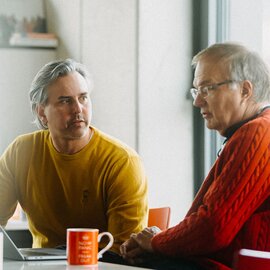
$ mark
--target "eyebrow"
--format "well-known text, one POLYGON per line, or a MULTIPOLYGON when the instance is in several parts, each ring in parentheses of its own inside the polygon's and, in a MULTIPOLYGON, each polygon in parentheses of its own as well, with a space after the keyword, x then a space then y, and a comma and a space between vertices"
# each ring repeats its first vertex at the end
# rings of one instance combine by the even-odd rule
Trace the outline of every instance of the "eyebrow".
MULTIPOLYGON (((59 95, 58 100, 71 98, 73 96, 60 96, 59 95)), ((84 92, 79 95, 81 97, 82 96, 89 95, 89 92, 84 92)))
MULTIPOLYGON (((212 83, 211 79, 207 79, 209 80, 204 80, 201 82, 200 83, 198 86, 209 85, 207 84, 212 84, 212 83)), ((194 86, 196 85, 194 84, 193 84, 194 86)))

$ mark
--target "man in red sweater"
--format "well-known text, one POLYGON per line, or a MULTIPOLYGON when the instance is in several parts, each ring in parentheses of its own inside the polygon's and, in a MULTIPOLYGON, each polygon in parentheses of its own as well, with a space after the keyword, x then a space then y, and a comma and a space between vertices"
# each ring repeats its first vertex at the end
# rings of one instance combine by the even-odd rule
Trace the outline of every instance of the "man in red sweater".
POLYGON ((194 79, 191 91, 194 106, 198 107, 208 128, 217 131, 226 138, 224 146, 193 202, 185 217, 178 225, 161 232, 152 228, 146 228, 142 232, 131 235, 130 239, 121 246, 121 254, 130 264, 137 264, 155 269, 208 269, 232 269, 235 252, 242 248, 270 251, 270 104, 270 86, 269 71, 266 65, 259 55, 238 44, 227 43, 213 45, 197 54, 193 59, 192 64, 195 69, 194 79))

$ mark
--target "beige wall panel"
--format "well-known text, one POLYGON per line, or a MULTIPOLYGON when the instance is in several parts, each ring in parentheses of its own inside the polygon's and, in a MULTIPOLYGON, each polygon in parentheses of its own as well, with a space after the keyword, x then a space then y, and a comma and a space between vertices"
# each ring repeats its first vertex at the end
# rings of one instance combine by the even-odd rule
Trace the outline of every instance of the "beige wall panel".
POLYGON ((98 127, 116 137, 122 140, 133 147, 136 147, 136 78, 136 50, 137 46, 136 33, 136 0, 84 0, 82 11, 82 58, 84 63, 88 66, 92 73, 94 81, 94 90, 92 95, 93 105, 93 123, 98 127))
POLYGON ((81 61, 81 4, 81 0, 45 0, 46 6, 48 32, 52 32, 57 34, 59 39, 59 45, 57 51, 57 58, 65 59, 66 58, 73 58, 77 60, 77 61, 81 61))

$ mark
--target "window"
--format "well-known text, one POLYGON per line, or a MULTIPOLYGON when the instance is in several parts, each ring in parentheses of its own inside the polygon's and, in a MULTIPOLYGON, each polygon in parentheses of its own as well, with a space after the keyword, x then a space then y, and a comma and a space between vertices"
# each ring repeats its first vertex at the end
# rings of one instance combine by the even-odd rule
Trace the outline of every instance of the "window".
MULTIPOLYGON (((199 16, 200 37, 198 43, 201 50, 211 44, 218 42, 229 41, 239 42, 262 54, 270 66, 270 53, 269 49, 270 39, 270 4, 269 0, 260 0, 256 1, 252 0, 210 0, 201 2, 199 8, 201 12, 195 10, 194 23, 196 25, 196 16, 199 16)), ((209 171, 216 159, 218 151, 220 148, 224 139, 217 132, 209 130, 202 125, 199 119, 200 115, 194 118, 194 129, 196 136, 194 143, 195 162, 194 166, 195 184, 195 193, 201 184, 201 182, 209 171), (198 140, 198 136, 202 137, 203 145, 195 145, 198 140), (203 163, 198 160, 203 158, 203 163), (198 153, 198 148, 202 153, 198 153)), ((198 1, 194 0, 195 8, 198 1)))

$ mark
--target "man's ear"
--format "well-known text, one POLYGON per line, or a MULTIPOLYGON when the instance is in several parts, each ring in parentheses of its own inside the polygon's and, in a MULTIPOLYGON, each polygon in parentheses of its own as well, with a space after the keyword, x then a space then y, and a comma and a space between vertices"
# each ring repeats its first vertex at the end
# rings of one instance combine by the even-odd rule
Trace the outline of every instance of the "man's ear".
POLYGON ((252 97, 253 93, 253 84, 248 80, 244 80, 242 83, 241 94, 242 98, 246 100, 252 97))
POLYGON ((47 122, 47 118, 45 112, 45 106, 43 105, 38 105, 37 110, 36 108, 38 116, 42 123, 46 125, 48 121, 47 122))

